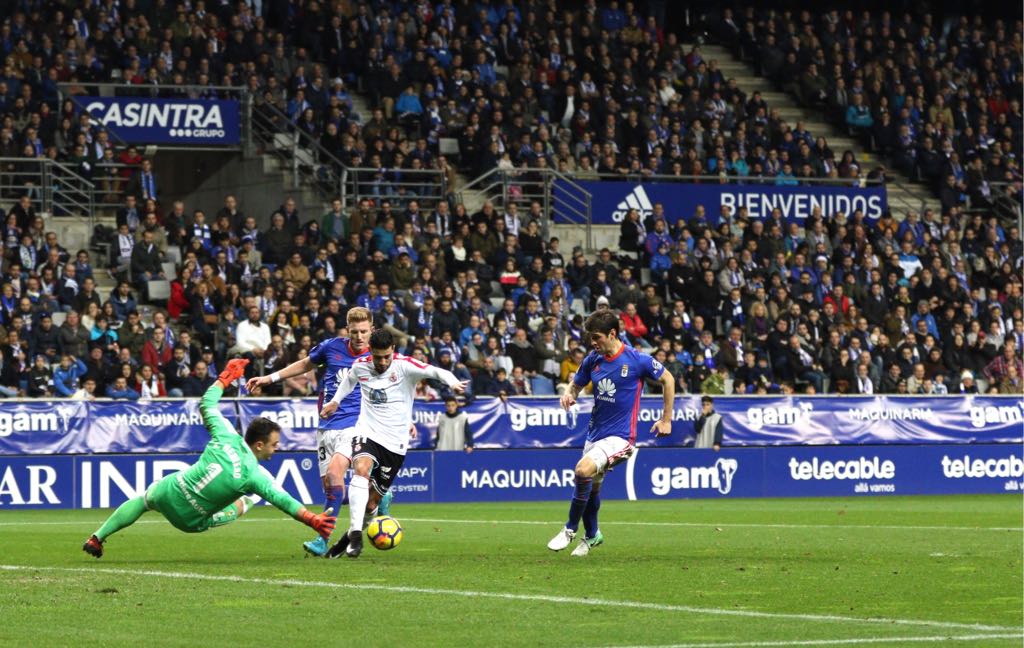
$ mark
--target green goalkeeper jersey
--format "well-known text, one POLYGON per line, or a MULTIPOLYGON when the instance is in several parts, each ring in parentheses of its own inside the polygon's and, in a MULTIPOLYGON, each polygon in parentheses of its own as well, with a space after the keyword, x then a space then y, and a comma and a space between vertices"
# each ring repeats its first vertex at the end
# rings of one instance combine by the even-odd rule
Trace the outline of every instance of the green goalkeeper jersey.
POLYGON ((207 390, 201 400, 200 410, 204 423, 212 438, 197 462, 188 469, 167 478, 175 481, 176 495, 184 500, 194 513, 204 517, 212 516, 226 507, 243 495, 254 493, 265 499, 279 509, 295 517, 302 508, 302 504, 282 491, 260 470, 257 458, 242 437, 219 411, 218 402, 224 391, 218 381, 207 390))

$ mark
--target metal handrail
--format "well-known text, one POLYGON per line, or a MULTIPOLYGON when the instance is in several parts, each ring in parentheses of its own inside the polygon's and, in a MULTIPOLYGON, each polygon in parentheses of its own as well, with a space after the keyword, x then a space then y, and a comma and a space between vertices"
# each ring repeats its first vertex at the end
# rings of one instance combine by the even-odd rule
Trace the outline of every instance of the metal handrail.
MULTIPOLYGON (((84 211, 91 230, 95 223, 95 185, 89 180, 57 161, 50 161, 47 170, 51 178, 47 188, 51 195, 51 214, 55 215, 58 208, 62 207, 62 203, 54 197, 61 194, 71 207, 84 211), (79 186, 75 186, 76 182, 79 186)), ((64 208, 68 215, 73 215, 69 209, 64 208)))
POLYGON ((38 211, 61 217, 78 217, 87 219, 91 228, 95 222, 95 202, 94 198, 95 186, 89 179, 85 178, 64 164, 49 158, 24 158, 2 157, 0 161, 0 189, 19 196, 27 194, 32 202, 38 206, 38 211), (22 170, 26 166, 35 166, 33 170, 22 170), (31 183, 19 182, 22 178, 31 183))
POLYGON ((442 169, 402 169, 361 167, 344 167, 342 174, 342 188, 341 199, 344 207, 366 198, 376 200, 389 200, 399 203, 415 200, 425 199, 444 200, 448 193, 447 176, 442 169), (369 181, 359 178, 368 176, 372 178, 395 170, 403 176, 425 179, 419 181, 413 180, 398 181, 373 179, 369 181), (371 187, 370 192, 363 192, 362 187, 371 187))
POLYGON ((237 94, 237 99, 250 92, 249 88, 243 85, 237 86, 190 84, 141 84, 102 82, 61 82, 56 85, 62 102, 69 95, 88 95, 94 88, 99 96, 157 96, 202 98, 201 95, 211 91, 237 94))
MULTIPOLYGON (((639 183, 664 181, 677 182, 691 182, 707 184, 746 184, 757 185, 774 184, 778 180, 778 176, 742 176, 725 174, 693 175, 600 173, 595 172, 597 179, 604 180, 626 180, 639 183)), ((860 187, 882 185, 882 179, 864 177, 839 179, 829 178, 813 178, 793 177, 799 185, 859 186, 860 187)), ((577 176, 580 172, 568 172, 568 176, 577 176)), ((883 184, 895 184, 890 181, 883 184)))
POLYGON ((333 198, 342 195, 342 176, 344 164, 317 141, 307 133, 296 127, 286 114, 274 105, 269 103, 262 103, 258 110, 252 110, 252 136, 259 140, 291 168, 293 187, 299 189, 303 177, 322 193, 326 193, 325 198, 333 198))
POLYGON ((465 202, 466 195, 471 192, 482 195, 488 200, 498 200, 502 206, 515 202, 519 203, 537 200, 541 203, 545 217, 540 226, 547 237, 551 227, 559 217, 572 225, 578 225, 584 228, 584 238, 587 250, 593 249, 592 225, 592 195, 573 178, 554 169, 508 169, 494 168, 463 185, 455 196, 459 202, 465 202), (556 180, 561 183, 561 191, 554 190, 556 180), (532 193, 530 187, 538 187, 540 192, 532 193), (532 179, 524 176, 540 177, 539 183, 532 179))
MULTIPOLYGON (((996 216, 1007 222, 1012 222, 1019 225, 1024 215, 1024 210, 1020 201, 1008 195, 1007 189, 1013 188, 1019 191, 1021 187, 1021 181, 990 181, 986 183, 989 188, 991 207, 992 211, 996 212, 996 216)), ((978 209, 971 204, 969 197, 967 205, 970 212, 978 209)))

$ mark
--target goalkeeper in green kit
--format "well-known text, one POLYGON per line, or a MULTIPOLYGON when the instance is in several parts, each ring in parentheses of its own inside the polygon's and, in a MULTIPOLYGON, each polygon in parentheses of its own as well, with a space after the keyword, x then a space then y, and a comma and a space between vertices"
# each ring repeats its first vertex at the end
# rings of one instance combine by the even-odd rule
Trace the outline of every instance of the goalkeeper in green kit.
POLYGON ((299 521, 311 527, 325 538, 329 537, 336 523, 330 509, 316 516, 299 502, 277 488, 269 478, 259 470, 258 461, 271 458, 277 449, 280 436, 280 426, 266 418, 257 418, 250 423, 243 439, 219 411, 217 404, 225 388, 241 377, 248 360, 237 359, 229 362, 217 380, 201 398, 200 411, 211 438, 199 460, 188 469, 168 476, 150 486, 144 496, 134 498, 122 504, 82 546, 85 552, 97 558, 103 556, 103 542, 111 535, 135 523, 146 511, 157 510, 174 526, 184 532, 197 533, 235 521, 251 507, 252 503, 245 495, 255 493, 299 521))

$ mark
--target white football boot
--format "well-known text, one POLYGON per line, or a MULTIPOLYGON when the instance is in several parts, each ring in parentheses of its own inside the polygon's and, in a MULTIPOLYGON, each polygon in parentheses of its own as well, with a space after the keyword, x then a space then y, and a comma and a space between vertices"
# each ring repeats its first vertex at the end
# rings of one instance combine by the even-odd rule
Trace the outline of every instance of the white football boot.
POLYGON ((564 527, 547 545, 548 549, 555 551, 560 551, 568 547, 574 539, 576 532, 564 527))
POLYGON ((599 530, 595 537, 582 539, 578 545, 573 551, 571 555, 575 557, 586 557, 590 552, 591 548, 603 544, 603 536, 599 530))

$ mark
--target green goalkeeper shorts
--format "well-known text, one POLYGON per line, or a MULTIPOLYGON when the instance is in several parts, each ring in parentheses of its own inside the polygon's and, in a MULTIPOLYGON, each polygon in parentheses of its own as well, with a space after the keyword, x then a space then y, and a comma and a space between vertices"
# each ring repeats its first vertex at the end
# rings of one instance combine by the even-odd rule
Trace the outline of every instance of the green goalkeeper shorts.
POLYGON ((187 533, 196 533, 206 531, 211 527, 212 516, 198 510, 189 500, 184 482, 180 477, 181 473, 175 473, 165 477, 148 488, 145 495, 145 500, 148 508, 159 512, 176 528, 187 533))

